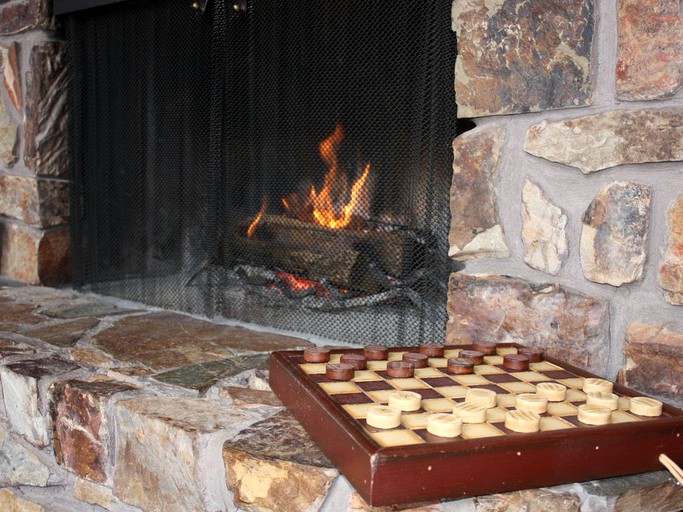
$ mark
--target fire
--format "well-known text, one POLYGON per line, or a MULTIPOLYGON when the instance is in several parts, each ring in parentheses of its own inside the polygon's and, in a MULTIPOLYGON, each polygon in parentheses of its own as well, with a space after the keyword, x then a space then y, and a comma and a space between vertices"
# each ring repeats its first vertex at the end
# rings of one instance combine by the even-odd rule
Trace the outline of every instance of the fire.
POLYGON ((251 239, 257 227, 267 208, 267 196, 262 197, 262 204, 260 210, 252 222, 249 226, 247 230, 247 237, 251 239))
POLYGON ((352 185, 349 191, 347 175, 340 169, 338 158, 338 152, 344 137, 344 130, 342 124, 337 124, 333 133, 320 143, 319 150, 321 157, 329 167, 320 192, 312 185, 307 197, 301 197, 295 193, 281 200, 287 212, 301 218, 303 213, 312 214, 312 219, 319 225, 334 229, 343 229, 350 224, 360 201, 364 197, 371 164, 366 165, 362 174, 352 185), (296 208, 292 207, 296 204, 296 208))

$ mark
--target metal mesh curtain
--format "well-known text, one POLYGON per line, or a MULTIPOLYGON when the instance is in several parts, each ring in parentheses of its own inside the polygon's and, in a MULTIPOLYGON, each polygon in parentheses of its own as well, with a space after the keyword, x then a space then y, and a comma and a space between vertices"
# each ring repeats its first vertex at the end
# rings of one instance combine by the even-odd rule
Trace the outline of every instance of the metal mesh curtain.
MULTIPOLYGON (((72 58, 72 156, 75 283, 82 288, 165 307, 230 318, 357 343, 409 344, 443 340, 446 318, 448 196, 456 115, 452 84, 456 48, 448 2, 369 1, 257 0, 227 4, 210 2, 206 14, 192 9, 188 1, 122 3, 69 15, 66 19, 72 58), (263 235, 254 249, 242 233, 267 200, 266 219, 292 218, 281 200, 321 190, 331 163, 320 152, 320 144, 334 133, 343 134, 335 155, 343 201, 369 164, 370 169, 354 215, 363 222, 346 228, 364 232, 352 248, 362 254, 366 286, 323 280, 324 294, 302 297, 282 291, 282 280, 267 281, 273 273, 309 277, 273 262, 263 235), (372 244, 381 238, 406 244, 397 267, 388 268, 372 244)), ((287 251, 315 248, 316 257, 336 256, 337 244, 317 229, 288 231, 287 251)))

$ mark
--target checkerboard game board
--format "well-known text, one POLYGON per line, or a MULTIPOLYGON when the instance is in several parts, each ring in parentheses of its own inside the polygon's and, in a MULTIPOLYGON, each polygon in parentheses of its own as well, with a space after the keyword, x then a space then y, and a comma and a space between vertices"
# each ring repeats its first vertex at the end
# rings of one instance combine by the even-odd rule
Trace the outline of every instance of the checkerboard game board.
MULTIPOLYGON (((355 371, 351 380, 333 380, 326 375, 327 363, 305 362, 302 352, 275 352, 271 365, 271 385, 323 450, 372 505, 382 505, 480 494, 658 469, 655 456, 666 451, 683 456, 683 412, 665 405, 660 417, 639 416, 629 411, 630 398, 638 394, 616 384, 613 391, 618 397, 618 408, 612 412, 609 426, 588 425, 578 420, 578 407, 586 403, 584 380, 594 376, 551 358, 529 363, 528 371, 508 371, 503 366, 504 355, 517 353, 518 346, 499 343, 495 355, 484 356, 483 364, 476 365, 472 374, 451 374, 447 369, 447 361, 473 346, 446 347, 443 357, 428 358, 428 367, 415 368, 412 378, 390 378, 387 373, 387 363, 402 360, 404 353, 419 351, 411 348, 389 348, 387 360, 367 360, 367 369, 355 371), (462 434, 454 438, 438 437, 427 432, 427 418, 434 413, 451 413, 455 404, 465 401, 467 390, 474 387, 496 392, 496 406, 486 410, 486 422, 462 424, 462 434), (506 412, 515 408, 516 395, 534 392, 540 382, 559 383, 568 389, 562 402, 549 402, 545 413, 541 414, 540 431, 535 433, 514 432, 505 427, 506 412), (368 407, 388 404, 390 394, 396 390, 411 391, 422 397, 420 410, 402 413, 400 426, 389 429, 374 428, 365 421, 368 407), (605 458, 620 444, 628 443, 629 453, 638 443, 641 461, 630 457, 621 468, 605 458), (399 485, 400 469, 391 464, 402 457, 406 473, 415 479, 420 473, 429 485, 413 486, 399 485), (468 486, 452 475, 465 474, 470 480, 482 471, 494 479, 468 486), (539 474, 520 479, 520 461, 526 457, 527 472, 536 470, 539 474), (509 472, 478 466, 497 463, 509 465, 509 472), (584 454, 576 460, 584 469, 578 473, 570 461, 579 451, 584 454), (360 475, 355 467, 366 462, 371 468, 360 475), (557 460, 564 450, 574 450, 573 455, 557 460), (443 460, 450 460, 456 466, 443 466, 443 460), (333 425, 341 426, 337 436, 333 425), (382 460, 391 470, 383 470, 382 460), (342 449, 333 443, 343 443, 342 449)), ((344 353, 363 353, 358 350, 334 350, 328 363, 337 363, 344 353)))

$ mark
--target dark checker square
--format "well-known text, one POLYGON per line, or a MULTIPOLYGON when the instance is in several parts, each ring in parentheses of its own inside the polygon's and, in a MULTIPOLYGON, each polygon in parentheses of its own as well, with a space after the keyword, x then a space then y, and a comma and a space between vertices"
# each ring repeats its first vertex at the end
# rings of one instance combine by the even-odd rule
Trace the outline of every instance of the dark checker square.
POLYGON ((551 379, 565 379, 577 377, 576 375, 572 373, 565 370, 551 370, 549 371, 539 372, 551 379))
POLYGON ((368 432, 375 433, 391 431, 406 430, 410 430, 401 425, 392 429, 385 429, 373 427, 367 424, 366 419, 359 419, 357 420, 368 432))
POLYGON ((324 374, 309 374, 308 377, 315 382, 317 383, 338 382, 329 378, 324 374))
POLYGON ((369 381, 365 382, 355 382, 359 387, 365 391, 375 391, 393 389, 391 385, 384 381, 369 381))
POLYGON ((508 373, 503 373, 501 374, 489 374, 485 375, 485 378, 490 381, 496 383, 518 382, 521 380, 508 373))
POLYGON ((409 391, 417 393, 421 395, 422 399, 443 398, 443 395, 442 395, 433 389, 410 389, 409 391))
MULTIPOLYGON (((509 392, 502 388, 494 384, 490 384, 492 385, 478 385, 468 386, 471 388, 483 389, 487 389, 493 391, 497 394, 509 394, 509 392)), ((487 378, 489 377, 488 375, 487 378)))
POLYGON ((369 397, 362 393, 344 393, 340 394, 330 395, 334 400, 343 405, 356 404, 371 403, 372 401, 369 397))
POLYGON ((427 384, 433 387, 441 387, 458 385, 459 384, 449 377, 436 377, 434 378, 422 378, 421 380, 427 384))

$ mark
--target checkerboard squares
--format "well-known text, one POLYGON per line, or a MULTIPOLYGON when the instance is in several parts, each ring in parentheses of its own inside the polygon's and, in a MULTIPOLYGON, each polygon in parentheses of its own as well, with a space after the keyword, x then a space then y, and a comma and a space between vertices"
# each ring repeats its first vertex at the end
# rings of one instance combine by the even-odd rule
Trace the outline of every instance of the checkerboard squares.
POLYGON ((476 424, 463 424, 462 429, 462 437, 465 439, 473 439, 489 437, 502 436, 506 434, 494 426, 487 423, 478 423, 476 424))
POLYGON ((428 365, 434 368, 446 368, 447 366, 447 358, 429 358, 428 361, 428 365))
POLYGON ((415 368, 414 373, 415 377, 420 378, 438 378, 443 377, 443 372, 431 367, 427 367, 425 368, 415 368))
POLYGON ((450 398, 463 398, 466 396, 467 388, 463 386, 444 386, 442 387, 435 388, 439 393, 445 397, 450 398))
POLYGON ((536 382, 547 381, 551 380, 551 379, 542 374, 535 371, 527 371, 525 372, 515 372, 514 376, 519 379, 526 382, 536 382))
POLYGON ((366 391, 366 395, 370 397, 374 402, 378 403, 382 403, 386 404, 389 400, 389 396, 396 390, 390 389, 387 390, 366 391))
POLYGON ((474 372, 479 375, 501 374, 506 372, 498 367, 491 365, 485 364, 483 365, 479 365, 474 367, 474 372))
POLYGON ((536 389, 534 385, 526 382, 509 382, 505 383, 500 383, 497 385, 512 393, 516 394, 527 393, 534 393, 536 389))
POLYGON ((384 447, 391 447, 421 444, 426 442, 411 430, 405 429, 400 429, 396 430, 390 430, 368 434, 381 446, 384 447))
POLYGON ((363 382, 380 381, 384 380, 382 377, 373 371, 365 370, 356 370, 352 381, 357 382, 363 382))
POLYGON ((480 375, 472 374, 468 374, 464 375, 455 375, 450 378, 452 378, 459 383, 466 386, 488 385, 492 383, 480 375))
POLYGON ((437 399, 424 399, 421 404, 423 409, 429 412, 452 412, 454 404, 452 400, 445 398, 441 399, 435 398, 437 399))
POLYGON ((570 416, 578 414, 578 408, 571 404, 566 402, 549 402, 547 406, 547 411, 549 415, 556 416, 570 416))
POLYGON ((621 423, 637 421, 643 421, 643 419, 636 416, 628 413, 622 410, 617 410, 612 412, 611 419, 611 423, 621 423))
POLYGON ((496 407, 497 408, 488 409, 486 412, 486 421, 490 423, 503 423, 505 420, 506 410, 502 408, 496 407))
POLYGON ((504 357, 500 355, 494 355, 490 356, 484 356, 484 362, 489 365, 502 365, 504 362, 504 357))
POLYGON ((428 419, 431 413, 427 412, 425 413, 421 413, 403 413, 401 419, 402 424, 407 428, 412 429, 412 430, 426 428, 428 419))
POLYGON ((330 363, 339 363, 343 354, 330 354, 329 364, 330 363))
POLYGON ((355 383, 347 381, 342 381, 340 382, 327 382, 319 383, 320 387, 325 391, 331 395, 343 393, 359 393, 363 391, 358 387, 355 383))
POLYGON ((430 388, 426 383, 414 378, 396 378, 388 380, 389 384, 395 388, 401 390, 424 389, 430 388))
POLYGON ((387 369, 387 361, 375 361, 369 360, 371 361, 367 361, 367 368, 368 370, 377 371, 383 371, 387 369))
POLYGON ((456 358, 460 356, 460 349, 445 349, 444 352, 444 358, 447 359, 452 358, 456 358))
POLYGON ((562 370, 562 368, 547 361, 540 361, 542 362, 533 363, 533 362, 529 365, 531 370, 538 372, 553 371, 562 370))
POLYGON ((357 404, 347 404, 342 406, 351 417, 355 419, 362 419, 366 418, 367 414, 367 409, 378 404, 371 402, 371 403, 357 404))
POLYGON ((503 356, 511 354, 517 354, 517 348, 513 347, 497 347, 496 351, 498 356, 503 356))
POLYGON ((514 407, 516 402, 516 394, 498 394, 496 397, 497 405, 501 408, 505 408, 514 407))
POLYGON ((399 352, 389 352, 388 355, 387 360, 390 361, 401 361, 406 351, 401 351, 399 352))
POLYGON ((299 366, 303 372, 310 375, 319 374, 326 374, 326 363, 306 363, 304 364, 300 364, 299 366))
POLYGON ((540 417, 540 431, 547 431, 576 428, 576 426, 569 422, 561 418, 552 416, 550 417, 540 417))
POLYGON ((565 400, 569 402, 573 402, 586 401, 587 397, 585 393, 576 389, 569 388, 566 392, 565 400))
POLYGON ((569 388, 579 389, 580 391, 583 387, 584 383, 584 378, 578 377, 574 378, 572 378, 557 380, 561 383, 569 388))

